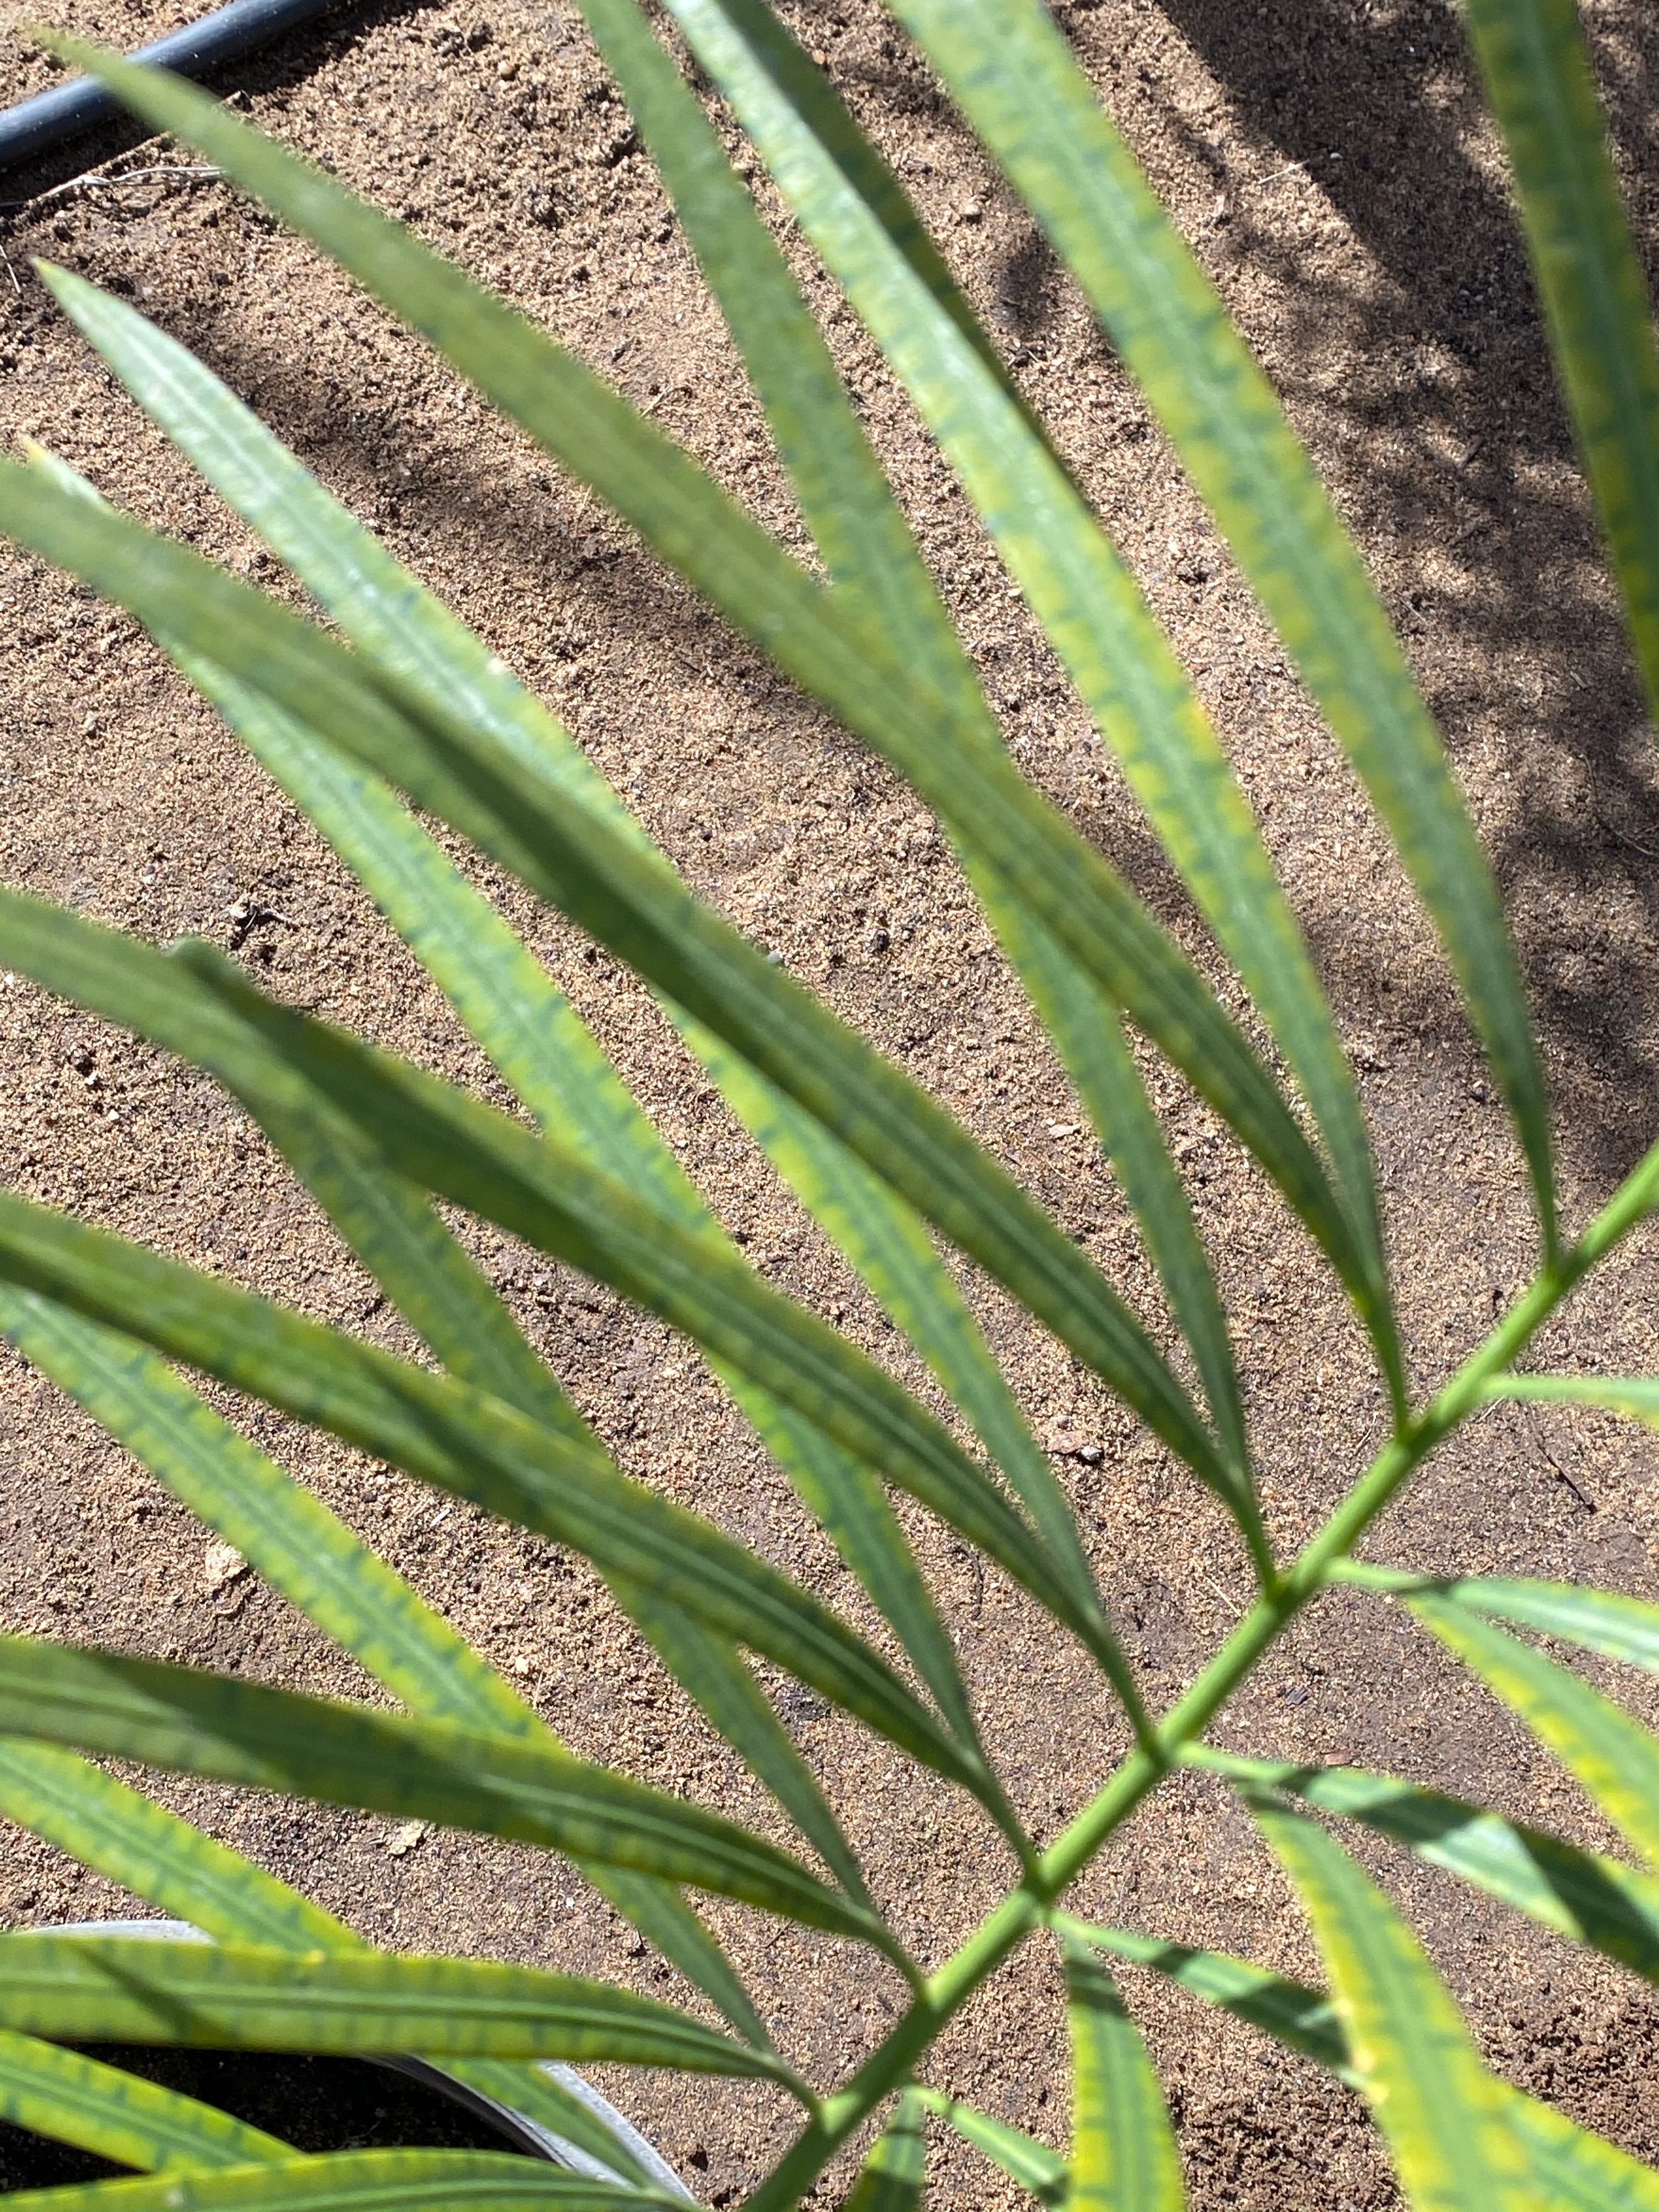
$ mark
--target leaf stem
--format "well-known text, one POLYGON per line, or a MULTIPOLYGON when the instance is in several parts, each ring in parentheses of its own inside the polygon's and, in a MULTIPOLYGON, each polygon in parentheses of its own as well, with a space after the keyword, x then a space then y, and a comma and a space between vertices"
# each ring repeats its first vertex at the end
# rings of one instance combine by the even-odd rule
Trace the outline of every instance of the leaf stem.
POLYGON ((1340 1573, 1340 1563, 1417 1468, 1462 1421, 1486 1401, 1486 1383, 1522 1352, 1532 1337, 1597 1263, 1659 1205, 1659 1144, 1655 1144, 1573 1246, 1556 1248, 1524 1292, 1419 1414, 1389 1441, 1282 1577, 1256 1601, 1146 1741, 1137 1747, 1040 1859, 1036 1873, 998 1905, 957 1952, 926 1983, 912 2006, 844 2088, 825 2100, 805 2131, 745 2203, 743 2212, 790 2212, 843 2142, 888 2094, 904 2082, 950 2018, 1044 1917, 1048 1907, 1101 1850, 1110 1837, 1214 1718, 1292 1618, 1340 1573))

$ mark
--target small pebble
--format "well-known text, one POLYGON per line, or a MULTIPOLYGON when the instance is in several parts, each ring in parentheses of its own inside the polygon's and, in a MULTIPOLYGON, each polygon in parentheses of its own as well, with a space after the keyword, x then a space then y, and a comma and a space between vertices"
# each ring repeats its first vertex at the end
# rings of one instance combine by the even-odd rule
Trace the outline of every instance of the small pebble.
POLYGON ((204 1581, 209 1594, 216 1594, 247 1571, 246 1560, 235 1547, 224 1541, 214 1541, 208 1546, 204 1557, 204 1581))
POLYGON ((884 927, 878 927, 870 934, 869 947, 872 952, 878 955, 890 951, 891 940, 890 932, 884 927))

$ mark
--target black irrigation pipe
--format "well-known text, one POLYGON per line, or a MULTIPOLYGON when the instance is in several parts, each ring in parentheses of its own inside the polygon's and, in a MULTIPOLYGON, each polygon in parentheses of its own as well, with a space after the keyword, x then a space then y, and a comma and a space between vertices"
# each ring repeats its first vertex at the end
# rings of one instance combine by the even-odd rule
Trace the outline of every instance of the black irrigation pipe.
MULTIPOLYGON (((335 0, 229 0, 231 3, 142 49, 131 58, 161 65, 187 76, 199 76, 325 11, 335 0)), ((94 80, 79 76, 0 113, 0 169, 9 167, 85 132, 119 112, 118 103, 94 80)))

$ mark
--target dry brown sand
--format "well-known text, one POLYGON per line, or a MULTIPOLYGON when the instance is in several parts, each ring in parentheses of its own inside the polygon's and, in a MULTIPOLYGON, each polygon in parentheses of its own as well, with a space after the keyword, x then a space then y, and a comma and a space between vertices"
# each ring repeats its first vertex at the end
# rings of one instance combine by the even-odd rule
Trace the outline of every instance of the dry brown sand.
MULTIPOLYGON (((1079 4, 1061 20, 1190 239, 1284 392, 1359 538, 1438 715, 1498 870, 1545 1042, 1575 1222, 1651 1139, 1659 974, 1659 780, 1586 507, 1553 395, 1520 245, 1449 8, 1334 0, 1146 0, 1079 4)), ((112 497, 237 568, 251 540, 134 413, 27 271, 44 253, 122 291, 200 352, 564 717, 699 888, 968 1120, 1146 1309, 1158 1310, 1124 1208, 925 813, 426 353, 220 184, 162 177, 30 199, 0 235, 0 425, 59 450, 112 497)), ((1531 1236, 1511 1143, 1420 913, 1302 694, 1143 409, 1021 210, 868 0, 792 10, 877 139, 895 159, 1063 449, 1103 509, 1219 720, 1315 947, 1357 1054, 1418 1378, 1426 1384, 1459 1358, 1530 1265, 1531 1236)), ((611 376, 797 543, 799 525, 715 313, 573 9, 551 0, 374 3, 271 52, 244 79, 264 122, 501 287, 611 376)), ((270 985, 449 1074, 487 1080, 424 980, 302 821, 125 621, 28 560, 0 558, 0 872, 5 879, 158 939, 204 933, 270 985)), ((0 1170, 18 1188, 398 1343, 372 1292, 262 1143, 204 1079, 27 988, 0 998, 0 1170)), ((0 1620, 317 1689, 364 1692, 364 1680, 267 1589, 245 1577, 214 1589, 207 1535, 15 1359, 3 1383, 7 1461, 0 1494, 0 1620)), ((252 1409, 249 1425, 497 1660, 583 1751, 768 1825, 759 1796, 608 1607, 591 1575, 550 1547, 252 1409)), ((376 1939, 604 1972, 684 1996, 571 1875, 528 1852, 440 1833, 399 1855, 389 1824, 228 1791, 166 1785, 163 1793, 376 1939)), ((1235 1320, 1275 1535, 1294 1543, 1352 1479, 1380 1435, 1382 1406, 1328 1279, 1261 1181, 1174 1083, 1158 1080, 1235 1320)), ((1239 1747, 1398 1769, 1604 1841, 1597 1820, 1528 1740, 1421 1640, 1371 1603, 1332 1601, 1300 1625, 1222 1723, 1239 1747)), ((1417 1565, 1500 1566, 1656 1593, 1656 1447, 1601 1423, 1496 1413, 1469 1427, 1397 1504, 1373 1553, 1417 1565)), ((1240 1604, 1241 1564, 1217 1515, 1070 1362, 988 1296, 981 1301, 1037 1429, 1061 1466, 1109 1590, 1155 1693, 1188 1680, 1240 1604)), ((652 1322, 487 1237, 476 1241, 562 1376, 633 1469, 846 1602, 843 1576, 716 1390, 652 1322)), ((791 243, 923 544, 1029 770, 1137 881, 1189 943, 1182 899, 945 472, 797 239, 791 243)), ((1484 2044, 1516 2077, 1640 2153, 1659 2154, 1652 1995, 1455 1887, 1361 1845, 1408 1905, 1484 2044)), ((1170 2085, 1195 2204, 1370 2206, 1393 2201, 1386 2166, 1347 2095, 1137 1975, 1125 1978, 1170 2085)), ((738 1139, 639 989, 489 870, 480 872, 565 981, 726 1219, 771 1278, 898 1359, 872 1304, 738 1139)), ((915 1531, 1016 1798, 1044 1834, 1079 1804, 1123 1748, 1124 1731, 1098 1685, 1042 1618, 919 1518, 915 1531)), ((1081 1909, 1295 1971, 1316 1971, 1303 1925, 1240 1811, 1216 1788, 1167 1788, 1080 1887, 1081 1909)), ((908 1939, 939 1958, 989 1905, 1009 1870, 963 1808, 815 1702, 783 1697, 908 1939)), ((1066 2080, 1053 1971, 1029 1945, 956 2023, 931 2078, 1060 2144, 1066 2080)), ((713 1913, 787 2048, 830 2080, 884 2033, 897 1990, 832 1945, 804 1944, 734 1909, 713 1913)), ((609 2078, 606 2085, 717 2204, 734 2203, 790 2131, 781 2103, 757 2092, 609 2078)), ((1639 0, 1602 0, 1592 12, 1632 204, 1650 241, 1659 236, 1658 19, 1639 0)), ((1655 1366, 1653 1244, 1635 1245, 1549 1333, 1547 1357, 1632 1370, 1655 1366)), ((126 1899, 28 1838, 9 1833, 0 1858, 0 1917, 10 1924, 121 1910, 126 1899)), ((52 13, 79 29, 136 45, 163 19, 120 0, 69 0, 52 13)), ((937 2147, 937 2203, 1012 2202, 1012 2191, 960 2148, 937 2147)), ((5 188, 33 195, 131 143, 112 134, 5 188)), ((46 82, 37 58, 9 56, 8 98, 46 82)))

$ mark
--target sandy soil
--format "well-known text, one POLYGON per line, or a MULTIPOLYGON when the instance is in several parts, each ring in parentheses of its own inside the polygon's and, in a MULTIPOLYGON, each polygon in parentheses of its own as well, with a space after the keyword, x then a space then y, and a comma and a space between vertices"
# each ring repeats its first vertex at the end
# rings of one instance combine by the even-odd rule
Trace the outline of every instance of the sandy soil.
MULTIPOLYGON (((1659 1002, 1659 779, 1572 464, 1518 241, 1449 8, 1334 0, 1123 0, 1069 8, 1079 53, 1285 393, 1364 547, 1439 717, 1502 879, 1538 1014, 1579 1220, 1650 1136, 1659 1002)), ((160 444, 69 331, 27 272, 44 252, 124 291, 204 356, 566 718, 698 887, 950 1102, 1150 1310, 1157 1300, 1124 1208, 1084 1138, 1049 1058, 923 812, 731 639, 586 498, 501 428, 417 344, 221 185, 161 176, 119 189, 76 188, 12 210, 0 270, 0 423, 48 441, 118 500, 234 566, 250 562, 247 537, 160 444)), ((1514 1151, 1425 925, 1347 776, 1170 456, 1029 222, 873 5, 800 0, 794 16, 896 162, 1170 624, 1260 809, 1358 1056, 1419 1378, 1455 1360, 1526 1275, 1531 1245, 1514 1151)), ((574 11, 556 0, 374 4, 343 10, 247 72, 252 112, 496 283, 642 402, 792 539, 799 526, 715 314, 574 11)), ((7 879, 163 940, 187 931, 238 949, 269 985, 452 1074, 483 1079, 453 1020, 336 864, 125 621, 32 562, 0 557, 0 867, 7 879)), ((9 1181, 309 1309, 398 1340, 313 1210, 207 1081, 17 985, 0 998, 0 1169, 9 1181)), ((360 1693, 363 1680, 280 1601, 246 1577, 214 1589, 209 1538, 18 1361, 3 1365, 7 1480, 0 1495, 0 1620, 309 1686, 360 1693)), ((580 1565, 255 1411, 251 1427, 497 1659, 580 1748, 768 1822, 757 1794, 608 1607, 580 1565)), ((1367 1455, 1381 1405, 1328 1280, 1265 1189, 1173 1084, 1158 1080, 1237 1325, 1271 1520, 1287 1546, 1306 1533, 1367 1455)), ((165 1793, 372 1935, 405 1946, 501 1954, 671 1990, 619 1923, 550 1862, 448 1835, 393 1856, 389 1824, 201 1788, 165 1793)), ((1512 1725, 1396 1620, 1334 1601, 1299 1627, 1223 1724, 1249 1749, 1394 1767, 1604 1841, 1594 1814, 1512 1725)), ((1457 1439, 1392 1512, 1374 1553, 1414 1565, 1500 1565, 1656 1593, 1659 1450, 1601 1424, 1493 1413, 1457 1439)), ((1241 1566, 1225 1528, 1054 1346, 988 1296, 981 1302, 1024 1403, 1058 1455, 1127 1632, 1160 1697, 1189 1678, 1239 1605, 1241 1566)), ((844 1601, 844 1577, 711 1383, 684 1372, 663 1330, 484 1238, 480 1249, 580 1401, 633 1468, 844 1601)), ((1652 1994, 1424 1871, 1364 1851, 1410 1906, 1486 2045, 1519 2078, 1648 2155, 1659 2154, 1652 1994)), ((1033 774, 1194 941, 1179 894, 981 536, 870 349, 793 242, 914 523, 1033 774)), ((1374 2206, 1393 2185, 1357 2106, 1300 2064, 1135 1977, 1127 1978, 1169 2083, 1196 2204, 1374 2206)), ((486 873, 544 952, 725 1217, 773 1278, 889 1358, 894 1346, 665 1035, 642 992, 486 873)), ((950 1542, 916 1527, 1011 1789, 1044 1833, 1081 1802, 1122 1747, 1109 1702, 1041 1619, 950 1542)), ((1238 1810, 1197 1782, 1165 1790, 1079 1892, 1083 1908, 1311 1973, 1307 1937, 1238 1810)), ((1006 1869, 949 1793, 921 1784, 878 1747, 787 1695, 786 1708, 865 1852, 876 1890, 926 1956, 942 1956, 995 1895, 1006 1869)), ((1031 1946, 951 2030, 933 2078, 1057 2143, 1064 2142, 1064 2071, 1053 1973, 1031 1946)), ((714 1912, 787 2050, 829 2079, 874 2041, 896 1992, 831 1946, 801 1945, 737 1911, 714 1912)), ((782 2147, 788 2114, 769 2097, 648 2079, 606 2083, 716 2204, 732 2203, 782 2147)), ((1632 202, 1650 240, 1659 234, 1658 24, 1635 0, 1593 12, 1632 202)), ((1630 1370, 1655 1363, 1650 1237, 1551 1333, 1549 1355, 1630 1370)), ((26 1837, 0 1857, 0 1917, 10 1924, 119 1908, 126 1900, 26 1837)), ((136 45, 163 18, 122 0, 71 0, 58 20, 136 45)), ((984 2167, 940 2144, 937 2201, 953 2208, 1005 2201, 984 2167)), ((51 73, 9 53, 7 98, 51 73)), ((41 195, 78 161, 13 179, 41 195)))

